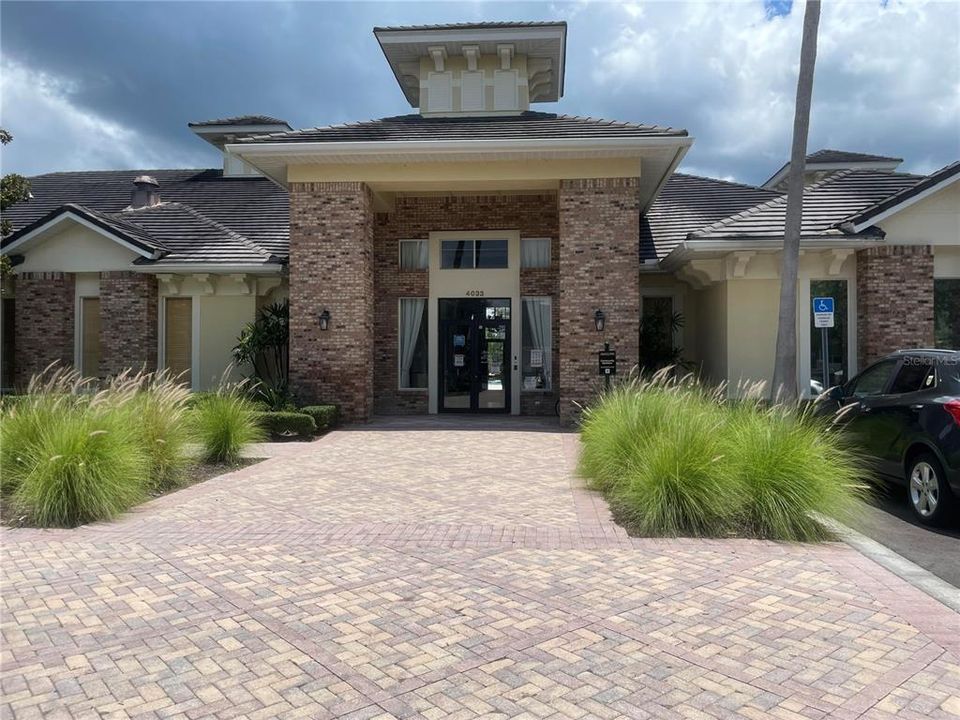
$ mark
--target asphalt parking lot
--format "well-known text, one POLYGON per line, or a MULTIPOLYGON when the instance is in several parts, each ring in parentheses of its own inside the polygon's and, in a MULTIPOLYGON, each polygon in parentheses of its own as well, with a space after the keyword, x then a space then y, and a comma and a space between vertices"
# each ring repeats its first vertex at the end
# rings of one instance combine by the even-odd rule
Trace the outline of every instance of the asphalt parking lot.
POLYGON ((960 588, 960 513, 956 514, 946 526, 933 528, 922 525, 915 518, 908 504, 905 488, 878 481, 874 497, 863 516, 850 524, 854 529, 887 547, 956 587, 960 588))

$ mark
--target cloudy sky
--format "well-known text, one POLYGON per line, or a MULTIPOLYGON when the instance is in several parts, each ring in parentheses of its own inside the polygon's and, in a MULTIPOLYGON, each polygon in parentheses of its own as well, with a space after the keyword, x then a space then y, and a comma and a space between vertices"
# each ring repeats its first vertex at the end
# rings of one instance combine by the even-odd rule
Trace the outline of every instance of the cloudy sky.
MULTIPOLYGON (((410 113, 370 31, 374 25, 493 20, 566 20, 569 25, 565 96, 558 104, 540 104, 541 110, 685 127, 697 140, 683 167, 686 171, 758 183, 774 172, 788 155, 803 4, 789 0, 744 0, 737 2, 562 2, 336 3, 304 2, 154 2, 0 3, 0 123, 16 136, 2 156, 3 172, 34 174, 58 170, 216 166, 217 157, 185 127, 188 121, 251 113, 281 117, 297 128, 410 113)), ((823 10, 809 149, 828 147, 904 157, 906 170, 928 172, 960 157, 960 3, 889 0, 828 1, 823 10)))

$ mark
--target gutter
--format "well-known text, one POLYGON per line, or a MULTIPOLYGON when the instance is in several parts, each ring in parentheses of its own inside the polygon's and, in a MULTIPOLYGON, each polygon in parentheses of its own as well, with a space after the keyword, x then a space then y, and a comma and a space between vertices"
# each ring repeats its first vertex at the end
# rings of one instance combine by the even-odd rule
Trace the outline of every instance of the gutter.
POLYGON ((179 273, 191 274, 196 273, 211 273, 222 274, 235 273, 268 274, 279 273, 284 270, 285 265, 281 263, 272 263, 252 265, 210 264, 194 264, 183 263, 179 264, 168 264, 162 265, 152 264, 146 265, 136 264, 137 271, 148 274, 179 273))
MULTIPOLYGON (((695 257, 698 253, 709 252, 721 253, 741 251, 767 251, 776 252, 782 250, 782 236, 776 236, 769 239, 747 238, 732 240, 710 239, 690 239, 682 241, 664 258, 660 261, 660 269, 673 271, 695 257)), ((879 237, 814 236, 800 239, 800 249, 862 249, 884 245, 885 241, 879 237)))

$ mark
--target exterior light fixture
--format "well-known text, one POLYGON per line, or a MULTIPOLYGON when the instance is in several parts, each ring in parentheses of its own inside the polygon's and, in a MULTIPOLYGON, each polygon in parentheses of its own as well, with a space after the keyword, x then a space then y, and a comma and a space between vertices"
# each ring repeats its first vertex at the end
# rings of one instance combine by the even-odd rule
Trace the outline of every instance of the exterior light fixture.
POLYGON ((605 313, 599 309, 595 311, 594 316, 595 325, 597 332, 603 332, 605 325, 605 313))
POLYGON ((325 309, 319 314, 319 326, 321 331, 327 331, 329 328, 329 324, 331 316, 329 311, 325 309))

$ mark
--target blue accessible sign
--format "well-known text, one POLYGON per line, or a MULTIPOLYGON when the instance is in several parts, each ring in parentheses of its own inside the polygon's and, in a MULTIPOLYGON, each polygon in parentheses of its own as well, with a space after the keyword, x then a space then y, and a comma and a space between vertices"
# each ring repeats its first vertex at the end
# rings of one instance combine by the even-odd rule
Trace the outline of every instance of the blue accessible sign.
POLYGON ((814 319, 816 328, 830 328, 834 327, 834 299, 831 297, 814 297, 812 303, 813 307, 814 319))

